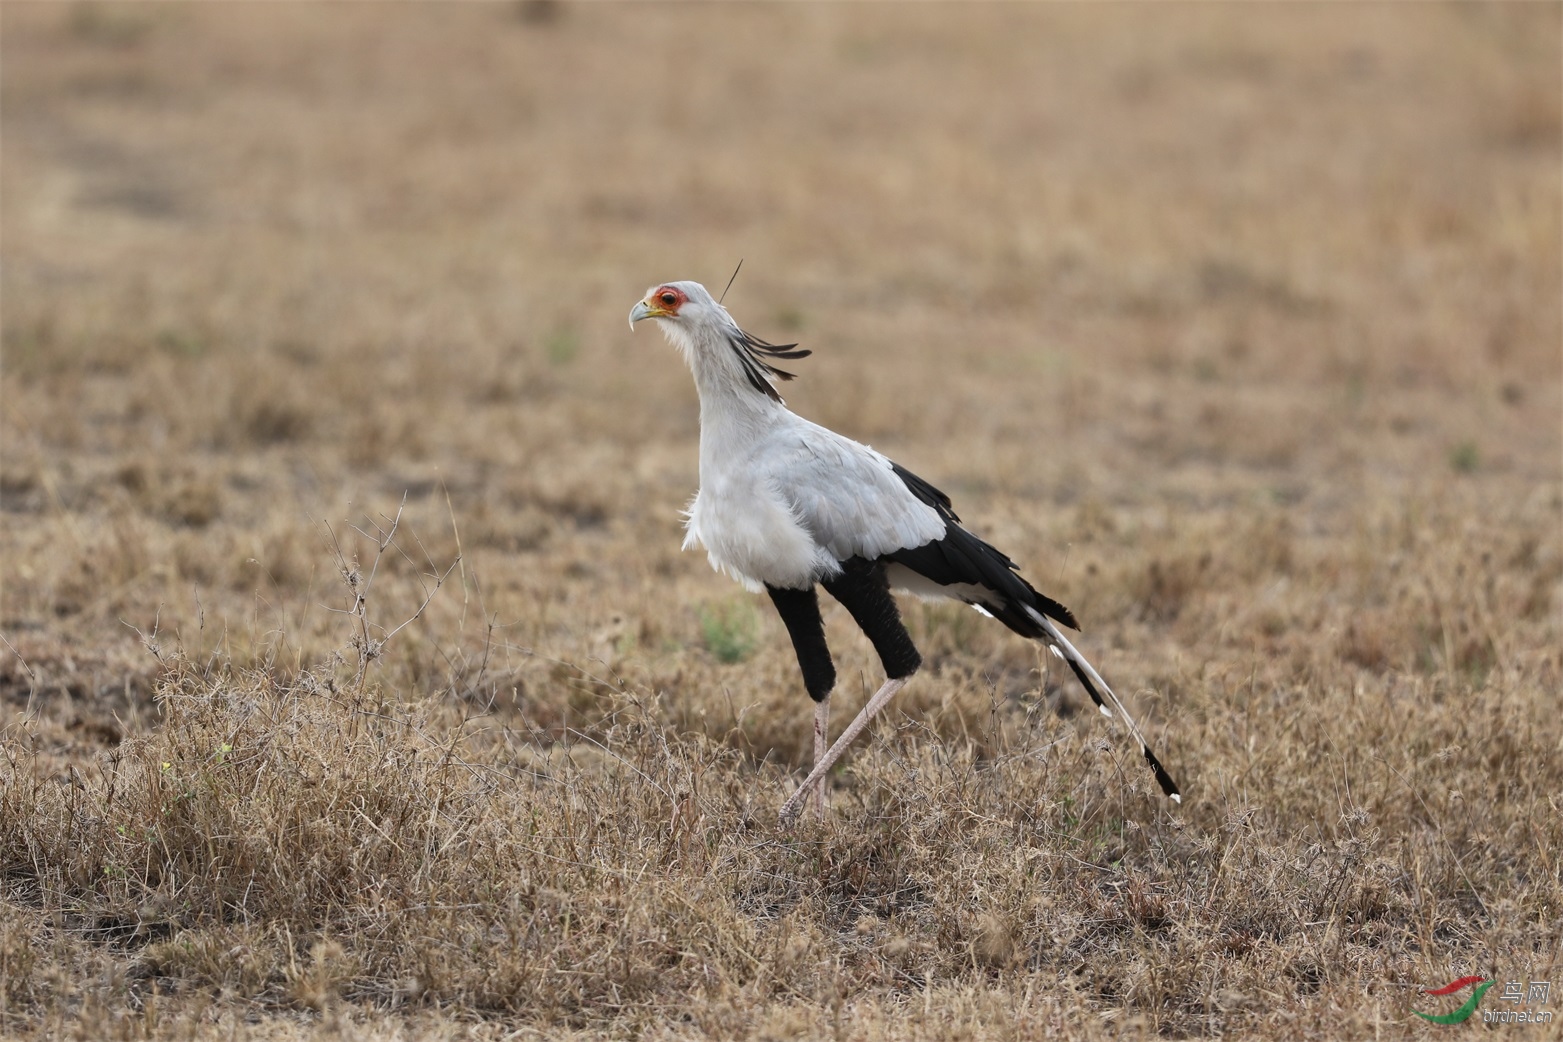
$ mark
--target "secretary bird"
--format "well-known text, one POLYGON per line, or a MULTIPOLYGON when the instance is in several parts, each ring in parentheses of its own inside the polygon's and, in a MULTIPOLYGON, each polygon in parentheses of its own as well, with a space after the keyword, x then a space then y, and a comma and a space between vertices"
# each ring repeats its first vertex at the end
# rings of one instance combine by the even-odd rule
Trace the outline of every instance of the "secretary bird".
POLYGON ((692 370, 700 401, 699 489, 687 512, 685 549, 703 545, 712 564, 754 592, 767 591, 791 637, 807 692, 816 703, 813 770, 779 812, 782 826, 792 825, 808 792, 817 786, 819 814, 825 813, 823 777, 854 739, 916 672, 922 660, 901 620, 892 591, 963 601, 1025 637, 1040 641, 1067 664, 1104 715, 1120 715, 1165 795, 1180 803, 1180 790, 1147 744, 1137 724, 1102 677, 1062 634, 1057 623, 1079 629, 1070 609, 1032 588, 1009 558, 963 528, 947 495, 878 452, 790 412, 772 382, 794 378, 769 360, 807 357, 795 344, 774 345, 743 331, 700 283, 684 280, 654 287, 629 313, 630 324, 653 318, 692 370), (880 657, 888 678, 834 743, 827 748, 829 703, 836 676, 819 608, 815 584, 822 585, 852 616, 880 657))

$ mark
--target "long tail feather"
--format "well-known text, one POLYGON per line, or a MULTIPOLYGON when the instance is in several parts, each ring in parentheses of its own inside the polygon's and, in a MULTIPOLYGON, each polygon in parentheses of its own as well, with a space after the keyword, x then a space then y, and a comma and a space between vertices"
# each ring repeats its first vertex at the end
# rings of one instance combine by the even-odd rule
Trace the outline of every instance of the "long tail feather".
POLYGON ((1152 751, 1138 725, 1121 701, 1084 656, 1080 654, 1052 621, 1033 609, 1027 608, 1027 612, 1045 629, 1053 651, 1064 659, 1100 710, 1110 718, 1116 712, 1140 747, 1143 756, 1153 773, 1163 793, 1177 803, 1181 803, 1181 794, 1177 785, 1152 751))

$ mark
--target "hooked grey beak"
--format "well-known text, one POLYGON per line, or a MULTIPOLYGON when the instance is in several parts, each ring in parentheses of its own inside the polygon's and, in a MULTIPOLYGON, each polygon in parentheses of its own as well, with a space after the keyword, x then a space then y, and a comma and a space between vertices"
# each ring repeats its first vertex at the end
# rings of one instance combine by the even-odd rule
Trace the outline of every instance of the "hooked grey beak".
POLYGON ((653 306, 642 300, 633 307, 629 316, 629 323, 632 330, 637 321, 647 318, 658 317, 668 313, 663 310, 653 306))

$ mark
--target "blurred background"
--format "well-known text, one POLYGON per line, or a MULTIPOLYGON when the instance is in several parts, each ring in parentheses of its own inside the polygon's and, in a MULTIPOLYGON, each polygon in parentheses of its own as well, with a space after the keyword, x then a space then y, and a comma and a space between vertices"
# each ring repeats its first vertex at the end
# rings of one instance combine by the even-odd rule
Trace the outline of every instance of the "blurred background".
MULTIPOLYGON (((5 564, 2 627, 22 641, 135 648, 127 622, 189 628, 205 616, 307 640, 335 568, 322 526, 393 515, 403 498, 433 561, 461 552, 514 642, 575 656, 630 614, 650 647, 696 640, 694 621, 660 623, 666 604, 728 597, 726 582, 679 552, 679 509, 696 486, 694 393, 682 364, 652 330, 627 331, 625 314, 650 284, 691 277, 719 290, 743 259, 726 304, 757 335, 814 349, 787 393, 795 410, 875 445, 954 494, 970 519, 1089 619, 1130 617, 1157 596, 1174 608, 1222 585, 1201 557, 1242 556, 1241 532, 1344 541, 1392 521, 1439 534, 1556 519, 1560 463, 1559 10, 1552 5, 576 5, 572 4, 6 4, 3 9, 3 394, 0 537, 5 564)), ((1525 538, 1536 611, 1556 601, 1558 534, 1541 527, 1525 538)), ((1261 563, 1246 571, 1245 596, 1274 571, 1261 563)), ((1362 590, 1330 587, 1319 598, 1363 601, 1362 590)))

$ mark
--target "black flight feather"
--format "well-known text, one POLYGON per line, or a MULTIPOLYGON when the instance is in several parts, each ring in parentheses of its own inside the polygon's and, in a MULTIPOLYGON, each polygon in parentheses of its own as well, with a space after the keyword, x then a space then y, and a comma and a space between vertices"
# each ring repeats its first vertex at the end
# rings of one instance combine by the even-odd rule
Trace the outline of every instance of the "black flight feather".
POLYGON ((899 465, 892 463, 893 470, 917 499, 934 508, 946 524, 945 536, 918 547, 896 550, 884 556, 941 585, 974 584, 994 591, 1001 603, 982 602, 981 607, 1018 634, 1040 640, 1045 633, 1025 610, 1027 606, 1075 630, 1080 628, 1070 609, 1034 589, 1017 571, 1017 566, 1004 554, 961 527, 946 494, 899 465))

